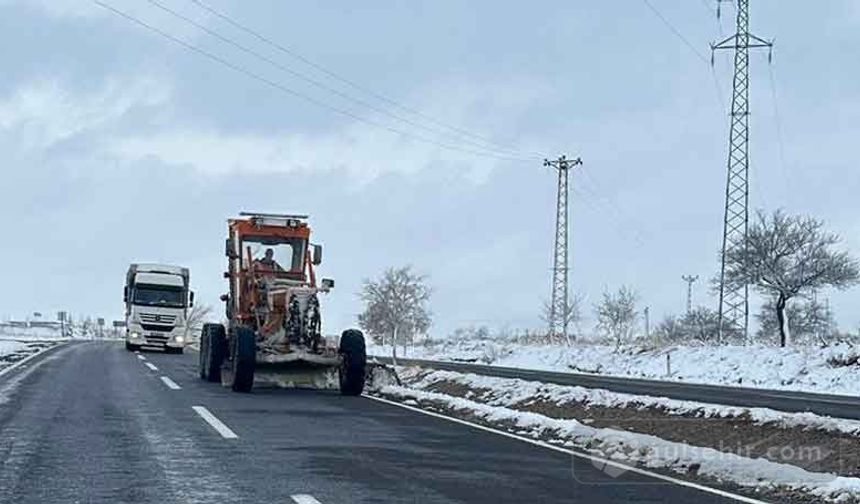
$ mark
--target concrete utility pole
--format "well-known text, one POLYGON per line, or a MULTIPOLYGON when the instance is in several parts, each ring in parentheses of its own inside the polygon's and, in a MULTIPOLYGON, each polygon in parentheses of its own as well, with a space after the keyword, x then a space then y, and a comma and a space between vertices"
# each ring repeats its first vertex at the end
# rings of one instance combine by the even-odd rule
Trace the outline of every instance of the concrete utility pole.
POLYGON ((569 218, 568 199, 568 193, 569 171, 575 166, 582 164, 581 158, 567 159, 564 155, 556 160, 545 160, 543 165, 555 168, 558 173, 558 183, 556 213, 556 224, 553 263, 553 271, 551 301, 549 319, 549 337, 554 339, 558 336, 567 342, 570 307, 568 281, 569 276, 568 259, 569 248, 568 237, 568 222, 569 218))
POLYGON ((698 275, 694 276, 690 275, 683 275, 682 278, 687 284, 686 312, 689 315, 692 311, 692 286, 694 282, 698 280, 698 275))
POLYGON ((644 310, 645 329, 646 339, 650 339, 650 307, 645 307, 644 310))
MULTIPOLYGON (((749 285, 730 287, 726 285, 726 251, 739 248, 746 249, 749 217, 749 160, 748 156, 749 138, 749 48, 767 48, 772 51, 772 43, 749 33, 749 0, 737 0, 736 33, 719 42, 711 44, 712 58, 715 50, 734 49, 734 69, 730 135, 724 215, 724 228, 722 244, 719 307, 719 328, 721 341, 726 330, 741 332, 746 341, 749 319, 749 285)), ((720 16, 720 2, 734 0, 717 0, 717 15, 720 16)))

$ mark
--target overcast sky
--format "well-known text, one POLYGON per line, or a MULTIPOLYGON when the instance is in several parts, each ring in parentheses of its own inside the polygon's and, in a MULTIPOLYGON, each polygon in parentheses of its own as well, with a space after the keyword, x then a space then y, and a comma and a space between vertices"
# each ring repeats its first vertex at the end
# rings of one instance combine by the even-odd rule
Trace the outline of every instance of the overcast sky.
MULTIPOLYGON (((710 1, 649 1, 694 48, 695 52, 642 1, 580 2, 561 1, 303 2, 206 0, 211 5, 311 62, 374 93, 369 95, 236 29, 189 0, 157 0, 164 5, 274 61, 281 69, 219 40, 145 0, 102 1, 278 86, 263 83, 167 40, 87 0, 0 0, 0 147, 3 157, 0 203, 6 237, 0 250, 0 316, 22 316, 36 309, 121 318, 123 273, 131 261, 189 265, 199 301, 221 307, 225 219, 243 210, 309 213, 316 240, 326 247, 322 275, 336 279, 337 287, 324 302, 328 332, 354 325, 361 279, 378 275, 385 267, 411 264, 432 283, 436 336, 470 324, 517 328, 538 327, 541 302, 549 296, 555 176, 538 162, 496 158, 511 150, 534 156, 583 156, 583 170, 574 174, 572 200, 572 286, 586 296, 587 312, 603 290, 632 285, 655 317, 683 311, 685 290, 681 274, 715 275, 721 236, 731 74, 729 53, 718 54, 712 71, 708 43, 731 32, 734 8, 724 3, 721 27, 710 1), (436 135, 443 122, 499 144, 495 150, 477 149, 482 139, 436 135), (340 95, 310 84, 289 71, 320 81, 340 95), (390 107, 380 96, 424 115, 390 107), (374 104, 372 111, 342 95, 374 104), (378 113, 382 108, 407 121, 378 113)), ((752 206, 818 216, 860 255, 857 149, 860 125, 860 1, 830 0, 813 5, 782 0, 755 0, 751 8, 752 32, 777 41, 771 68, 763 51, 751 57, 752 206)), ((830 296, 843 329, 859 327, 858 289, 830 296)), ((696 287, 695 303, 716 307, 701 281, 696 287)))

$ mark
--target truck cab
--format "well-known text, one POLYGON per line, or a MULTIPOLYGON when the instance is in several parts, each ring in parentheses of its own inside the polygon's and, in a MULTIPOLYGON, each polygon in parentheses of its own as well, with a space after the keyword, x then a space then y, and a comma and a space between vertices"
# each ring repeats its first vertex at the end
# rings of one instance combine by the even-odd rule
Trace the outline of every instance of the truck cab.
POLYGON ((187 340, 187 331, 186 327, 188 310, 193 304, 194 294, 189 289, 190 276, 188 268, 178 266, 154 264, 132 264, 128 269, 124 294, 124 299, 126 310, 126 348, 131 351, 137 350, 144 346, 161 348, 170 353, 182 353, 187 340))

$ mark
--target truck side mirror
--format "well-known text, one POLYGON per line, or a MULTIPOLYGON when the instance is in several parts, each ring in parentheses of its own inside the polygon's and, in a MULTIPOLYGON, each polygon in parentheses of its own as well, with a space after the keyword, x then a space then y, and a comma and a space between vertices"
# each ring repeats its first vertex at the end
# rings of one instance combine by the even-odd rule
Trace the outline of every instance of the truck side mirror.
POLYGON ((234 259, 238 256, 235 250, 235 246, 234 242, 232 238, 227 238, 225 244, 225 255, 230 259, 234 259))
POLYGON ((323 291, 327 291, 332 289, 333 287, 334 289, 334 279, 324 278, 321 281, 321 287, 323 291))
POLYGON ((194 305, 194 301, 195 295, 194 291, 190 291, 189 294, 189 307, 193 307, 194 305))
POLYGON ((312 262, 315 266, 321 264, 322 260, 322 245, 312 245, 312 262))
POLYGON ((128 302, 128 286, 124 287, 123 302, 126 303, 128 302))

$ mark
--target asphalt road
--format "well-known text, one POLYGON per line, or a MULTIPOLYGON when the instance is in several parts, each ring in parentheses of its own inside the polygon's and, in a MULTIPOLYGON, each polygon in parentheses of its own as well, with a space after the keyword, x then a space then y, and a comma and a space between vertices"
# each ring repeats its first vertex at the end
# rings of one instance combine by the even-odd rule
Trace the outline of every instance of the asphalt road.
POLYGON ((315 504, 379 502, 384 503, 662 502, 697 503, 731 502, 725 498, 631 473, 611 476, 589 462, 557 452, 362 397, 343 397, 331 391, 264 389, 241 395, 196 377, 196 354, 174 355, 144 351, 142 359, 115 343, 91 342, 65 345, 0 378, 0 501, 19 504, 114 502, 175 503, 254 502, 315 504), (220 423, 217 430, 202 417, 210 416, 220 423))
MULTIPOLYGON (((860 398, 847 396, 741 387, 709 385, 679 382, 560 372, 554 372, 455 362, 448 362, 398 358, 397 363, 403 365, 414 365, 437 369, 471 373, 495 377, 512 378, 608 390, 616 392, 745 407, 761 407, 790 412, 812 412, 817 414, 850 419, 860 419, 860 398)), ((392 359, 377 357, 380 362, 390 363, 392 359)))

